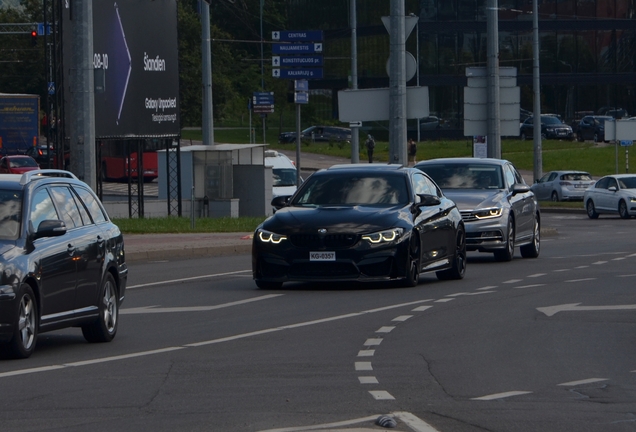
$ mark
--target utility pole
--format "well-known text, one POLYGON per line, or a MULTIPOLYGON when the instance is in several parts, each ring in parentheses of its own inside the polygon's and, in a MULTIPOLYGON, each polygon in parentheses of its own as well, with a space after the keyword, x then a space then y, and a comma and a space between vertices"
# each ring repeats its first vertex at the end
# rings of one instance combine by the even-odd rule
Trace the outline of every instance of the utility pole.
POLYGON ((538 9, 537 0, 533 0, 533 94, 534 98, 533 103, 533 124, 534 159, 533 170, 534 182, 542 177, 542 148, 541 125, 540 81, 539 57, 540 53, 538 23, 538 9))
POLYGON ((499 67, 498 24, 498 0, 488 0, 487 4, 487 94, 488 117, 487 126, 487 157, 492 158, 501 158, 500 112, 499 67))
POLYGON ((389 163, 407 165, 406 132, 406 82, 405 51, 405 9, 404 0, 390 0, 390 59, 389 74, 390 78, 389 91, 389 163))
POLYGON ((201 4, 202 45, 202 68, 203 90, 202 125, 202 133, 203 145, 214 145, 213 111, 212 90, 211 53, 210 18, 210 7, 209 0, 203 0, 201 4))
MULTIPOLYGON (((351 88, 354 90, 358 89, 357 66, 357 25, 356 4, 356 0, 350 0, 351 12, 351 88)), ((359 131, 358 127, 351 127, 351 164, 359 163, 359 131)))
POLYGON ((72 33, 71 80, 70 84, 72 99, 70 117, 71 121, 70 135, 71 165, 71 171, 96 191, 96 163, 94 93, 93 38, 93 15, 92 0, 72 0, 73 16, 74 21, 72 33))

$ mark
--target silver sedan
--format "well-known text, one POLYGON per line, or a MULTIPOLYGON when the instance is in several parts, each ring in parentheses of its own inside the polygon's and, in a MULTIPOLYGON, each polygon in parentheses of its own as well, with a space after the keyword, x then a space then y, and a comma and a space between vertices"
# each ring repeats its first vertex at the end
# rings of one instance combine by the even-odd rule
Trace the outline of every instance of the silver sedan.
POLYGON ((595 183, 590 174, 583 171, 565 170, 563 171, 551 171, 547 173, 533 184, 531 188, 538 200, 543 201, 551 200, 552 201, 564 201, 583 200, 585 190, 595 183))
POLYGON ((598 218, 599 214, 618 214, 621 218, 626 219, 636 215, 636 175, 632 174, 618 174, 606 176, 597 181, 596 184, 585 191, 584 198, 585 207, 589 218, 594 219, 598 218))

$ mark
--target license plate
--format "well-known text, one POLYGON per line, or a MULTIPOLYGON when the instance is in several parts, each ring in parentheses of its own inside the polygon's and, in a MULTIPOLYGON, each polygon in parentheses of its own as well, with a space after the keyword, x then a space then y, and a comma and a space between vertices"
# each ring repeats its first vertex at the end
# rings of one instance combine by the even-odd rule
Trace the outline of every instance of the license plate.
POLYGON ((335 261, 336 257, 335 252, 310 252, 310 261, 335 261))
POLYGON ((587 187, 587 185, 579 184, 575 184, 575 186, 574 184, 575 188, 583 188, 587 187))

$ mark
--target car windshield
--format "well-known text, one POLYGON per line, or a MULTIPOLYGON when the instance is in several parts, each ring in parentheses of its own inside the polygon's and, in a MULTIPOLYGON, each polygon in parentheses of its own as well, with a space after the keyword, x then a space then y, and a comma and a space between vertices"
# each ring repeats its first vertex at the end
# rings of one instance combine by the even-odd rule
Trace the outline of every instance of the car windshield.
POLYGON ((20 191, 0 190, 0 240, 15 240, 18 238, 20 230, 22 194, 20 191))
POLYGON ((463 164, 452 163, 448 164, 438 164, 426 165, 419 167, 430 176, 443 189, 500 189, 504 188, 501 167, 497 165, 493 165, 476 163, 469 163, 463 164))
POLYGON ((626 177, 618 179, 619 184, 622 190, 623 189, 636 189, 636 176, 632 177, 626 177))
POLYGON ((562 180, 575 181, 591 181, 592 179, 591 175, 588 173, 569 173, 561 175, 560 179, 562 180))
POLYGON ((406 180, 402 175, 358 174, 349 172, 331 175, 316 175, 309 177, 300 193, 291 204, 297 206, 373 206, 384 206, 405 205, 409 203, 406 180))
POLYGON ((559 125, 563 123, 556 117, 552 116, 544 116, 546 117, 541 117, 541 120, 542 124, 551 125, 559 125))
POLYGON ((9 160, 10 166, 11 168, 32 167, 36 167, 38 166, 35 160, 31 158, 27 157, 21 157, 19 158, 13 158, 9 160))
POLYGON ((290 168, 284 168, 278 169, 274 168, 273 171, 273 187, 291 186, 295 186, 297 178, 297 170, 290 168))

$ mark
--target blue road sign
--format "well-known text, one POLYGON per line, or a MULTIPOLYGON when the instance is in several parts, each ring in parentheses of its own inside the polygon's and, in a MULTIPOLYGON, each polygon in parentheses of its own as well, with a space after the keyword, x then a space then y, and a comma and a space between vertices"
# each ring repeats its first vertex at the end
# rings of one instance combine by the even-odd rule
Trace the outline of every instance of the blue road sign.
POLYGON ((323 41, 323 31, 319 30, 315 30, 311 31, 272 31, 272 40, 279 41, 296 41, 300 42, 305 41, 323 41))
POLYGON ((303 79, 299 80, 296 80, 294 83, 294 90, 297 91, 305 91, 305 92, 309 90, 308 81, 303 79))
POLYGON ((49 82, 48 85, 48 94, 50 95, 54 95, 55 93, 55 82, 49 82))
POLYGON ((632 146, 633 144, 633 140, 620 140, 620 145, 623 146, 632 146))
POLYGON ((294 102, 298 104, 307 104, 309 101, 309 94, 306 92, 295 92, 294 95, 294 102))
POLYGON ((323 68, 303 69, 297 68, 299 69, 272 69, 272 73, 273 77, 277 78, 290 79, 323 79, 323 68))
POLYGON ((319 43, 299 43, 277 44, 273 44, 272 49, 273 54, 308 54, 321 53, 323 45, 320 41, 319 43))
POLYGON ((274 96, 273 92, 254 92, 253 94, 252 101, 253 105, 273 105, 274 103, 274 96))
MULTIPOLYGON (((44 35, 44 23, 37 23, 37 32, 38 36, 40 36, 44 35)), ((49 35, 51 34, 51 24, 47 24, 46 29, 46 34, 49 35)))
POLYGON ((312 56, 272 56, 272 67, 323 67, 323 59, 322 55, 314 55, 312 56))

